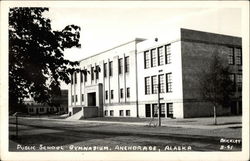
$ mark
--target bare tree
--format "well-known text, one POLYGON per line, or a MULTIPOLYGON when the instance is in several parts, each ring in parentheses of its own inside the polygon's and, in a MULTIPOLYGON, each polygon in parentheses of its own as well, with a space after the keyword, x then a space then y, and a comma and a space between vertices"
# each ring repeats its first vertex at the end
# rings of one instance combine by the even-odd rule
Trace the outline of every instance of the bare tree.
POLYGON ((215 53, 212 58, 210 65, 206 71, 204 71, 202 75, 200 80, 201 90, 203 97, 205 100, 210 102, 213 104, 214 118, 214 123, 216 126, 217 122, 217 107, 220 106, 225 107, 229 107, 232 94, 233 94, 234 85, 231 79, 230 78, 230 70, 228 64, 222 61, 222 60, 218 55, 218 53, 215 53))

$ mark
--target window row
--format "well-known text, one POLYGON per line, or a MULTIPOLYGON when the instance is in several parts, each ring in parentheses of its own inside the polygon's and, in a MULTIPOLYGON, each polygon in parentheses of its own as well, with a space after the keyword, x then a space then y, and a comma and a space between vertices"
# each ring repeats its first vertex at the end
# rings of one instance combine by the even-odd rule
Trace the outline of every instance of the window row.
POLYGON ((170 64, 171 62, 171 51, 170 44, 163 46, 149 50, 145 51, 144 54, 144 68, 146 69, 152 67, 160 66, 166 64, 170 64))
MULTIPOLYGON (((123 110, 119 110, 119 116, 122 116, 120 117, 125 116, 130 116, 130 110, 123 110), (124 111, 125 111, 125 115, 124 116, 124 111)), ((114 110, 108 110, 110 111, 106 110, 104 112, 105 117, 106 116, 114 116, 114 110)))
MULTIPOLYGON (((160 117, 171 117, 172 119, 173 115, 173 103, 160 103, 160 117)), ((158 117, 158 104, 145 104, 145 116, 148 117, 158 117)))
MULTIPOLYGON (((38 109, 39 109, 39 112, 45 112, 45 108, 41 107, 39 107, 41 108, 36 108, 37 113, 38 111, 38 109)), ((34 108, 29 108, 29 112, 34 112, 34 108)))
POLYGON ((157 75, 156 75, 149 77, 145 77, 145 93, 146 95, 151 94, 157 94, 159 90, 160 93, 171 92, 172 92, 172 73, 168 73, 166 74, 162 74, 158 75, 158 77, 157 79, 157 75))
MULTIPOLYGON (((74 95, 72 95, 71 98, 72 98, 72 102, 78 102, 78 95, 75 95, 75 98, 74 95)), ((84 94, 81 95, 82 102, 84 102, 84 94)))
POLYGON ((238 91, 241 91, 242 89, 242 74, 233 74, 233 73, 229 75, 230 78, 234 85, 235 86, 234 91, 235 91, 237 87, 238 91))
MULTIPOLYGON (((99 78, 99 74, 101 71, 101 69, 99 65, 98 65, 94 67, 91 67, 90 71, 88 71, 85 69, 84 71, 80 72, 80 78, 81 84, 83 81, 83 76, 84 78, 84 82, 87 82, 87 75, 89 72, 92 81, 96 78, 97 81, 99 78)), ((123 66, 123 58, 120 58, 118 61, 118 73, 121 74, 123 73, 123 69, 124 67, 124 72, 127 73, 129 72, 129 57, 127 56, 124 61, 125 66, 123 66)), ((113 76, 113 61, 108 62, 110 63, 104 63, 104 77, 107 77, 107 72, 109 69, 109 76, 113 76)), ((76 85, 77 83, 77 74, 75 71, 75 73, 71 75, 71 84, 75 83, 76 85)))
POLYGON ((125 65, 124 67, 123 64, 123 58, 120 58, 118 61, 118 73, 121 74, 123 73, 123 69, 125 73, 128 73, 129 71, 129 57, 125 57, 125 63, 124 61, 125 65))
POLYGON ((242 49, 240 48, 229 48, 228 58, 228 62, 230 65, 234 65, 234 64, 238 65, 242 65, 242 49))
MULTIPOLYGON (((130 96, 130 88, 128 88, 130 87, 126 88, 126 97, 129 98, 130 96)), ((123 98, 124 96, 124 91, 122 87, 120 90, 120 98, 123 98)), ((110 90, 110 98, 113 99, 114 97, 114 90, 110 90)), ((105 93, 105 98, 107 101, 108 97, 108 90, 106 90, 105 93)))

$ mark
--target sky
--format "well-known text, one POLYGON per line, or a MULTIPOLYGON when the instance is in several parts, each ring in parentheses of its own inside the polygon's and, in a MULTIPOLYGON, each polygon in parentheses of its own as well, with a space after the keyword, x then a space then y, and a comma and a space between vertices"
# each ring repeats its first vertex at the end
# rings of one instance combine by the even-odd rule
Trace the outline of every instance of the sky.
MULTIPOLYGON (((132 5, 135 3, 130 3, 130 5, 96 5, 88 6, 82 5, 70 7, 66 6, 58 6, 50 7, 49 12, 44 15, 50 18, 53 30, 61 30, 66 26, 72 24, 77 25, 81 27, 80 38, 81 48, 72 48, 65 51, 65 58, 74 61, 78 61, 82 59, 109 49, 137 38, 153 38, 162 35, 168 31, 179 27, 197 30, 217 33, 236 36, 241 36, 242 20, 241 9, 233 6, 227 7, 216 6, 214 7, 204 5, 193 7, 182 7, 174 6, 169 7, 168 3, 164 3, 159 5, 155 4, 140 4, 132 5)), ((66 84, 62 84, 63 89, 67 88, 66 84)))
POLYGON ((136 38, 150 38, 162 34, 170 29, 181 27, 185 28, 231 35, 237 36, 241 36, 241 10, 238 8, 174 8, 169 8, 162 6, 152 8, 148 6, 139 8, 133 7, 128 8, 124 7, 116 8, 101 7, 85 8, 83 7, 79 8, 51 7, 47 15, 52 21, 52 28, 55 30, 61 30, 66 26, 72 24, 80 26, 81 28, 80 38, 81 48, 72 48, 65 51, 65 58, 73 61, 77 61, 116 46, 132 40, 136 38))

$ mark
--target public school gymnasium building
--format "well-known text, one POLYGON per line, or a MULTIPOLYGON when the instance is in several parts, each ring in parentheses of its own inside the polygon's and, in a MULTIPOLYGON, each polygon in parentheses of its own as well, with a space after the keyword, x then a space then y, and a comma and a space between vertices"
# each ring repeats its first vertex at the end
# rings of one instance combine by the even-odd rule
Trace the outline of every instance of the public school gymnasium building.
POLYGON ((217 112, 218 115, 227 115, 242 114, 242 108, 242 45, 241 38, 237 37, 193 30, 185 29, 181 28, 168 35, 162 35, 153 39, 145 39, 137 38, 131 41, 79 61, 80 67, 85 71, 81 73, 74 73, 71 78, 73 80, 69 86, 69 92, 68 102, 70 115, 80 113, 85 117, 152 117, 158 115, 158 101, 160 101, 161 111, 161 117, 172 118, 184 118, 208 116, 213 115, 213 105, 202 98, 199 83, 201 73, 209 69, 208 63, 212 61, 213 54, 216 54, 223 59, 223 63, 229 64, 231 71, 230 78, 235 82, 235 88, 231 106, 227 108, 218 107, 217 112), (158 83, 160 93, 158 96, 158 83))

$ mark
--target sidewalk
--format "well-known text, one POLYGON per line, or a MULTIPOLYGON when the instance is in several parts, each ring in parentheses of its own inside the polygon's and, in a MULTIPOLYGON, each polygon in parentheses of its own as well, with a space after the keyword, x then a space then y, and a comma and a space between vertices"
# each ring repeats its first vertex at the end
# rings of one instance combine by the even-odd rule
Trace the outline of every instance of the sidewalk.
MULTIPOLYGON (((217 120, 218 125, 213 125, 213 118, 211 117, 201 118, 197 118, 177 119, 172 119, 162 118, 161 121, 161 126, 170 127, 188 128, 201 129, 213 129, 234 128, 241 128, 242 126, 242 117, 240 116, 224 116, 222 117, 218 117, 217 120)), ((53 120, 71 122, 73 123, 71 124, 83 122, 89 123, 108 124, 117 124, 130 125, 149 126, 149 125, 151 121, 151 126, 157 126, 158 122, 158 118, 154 118, 153 122, 150 118, 129 118, 103 117, 99 117, 97 118, 92 118, 81 120, 71 120, 61 119, 45 118, 41 118, 39 119, 49 120, 53 120)), ((27 118, 26 116, 26 119, 38 119, 36 118, 27 118)))

